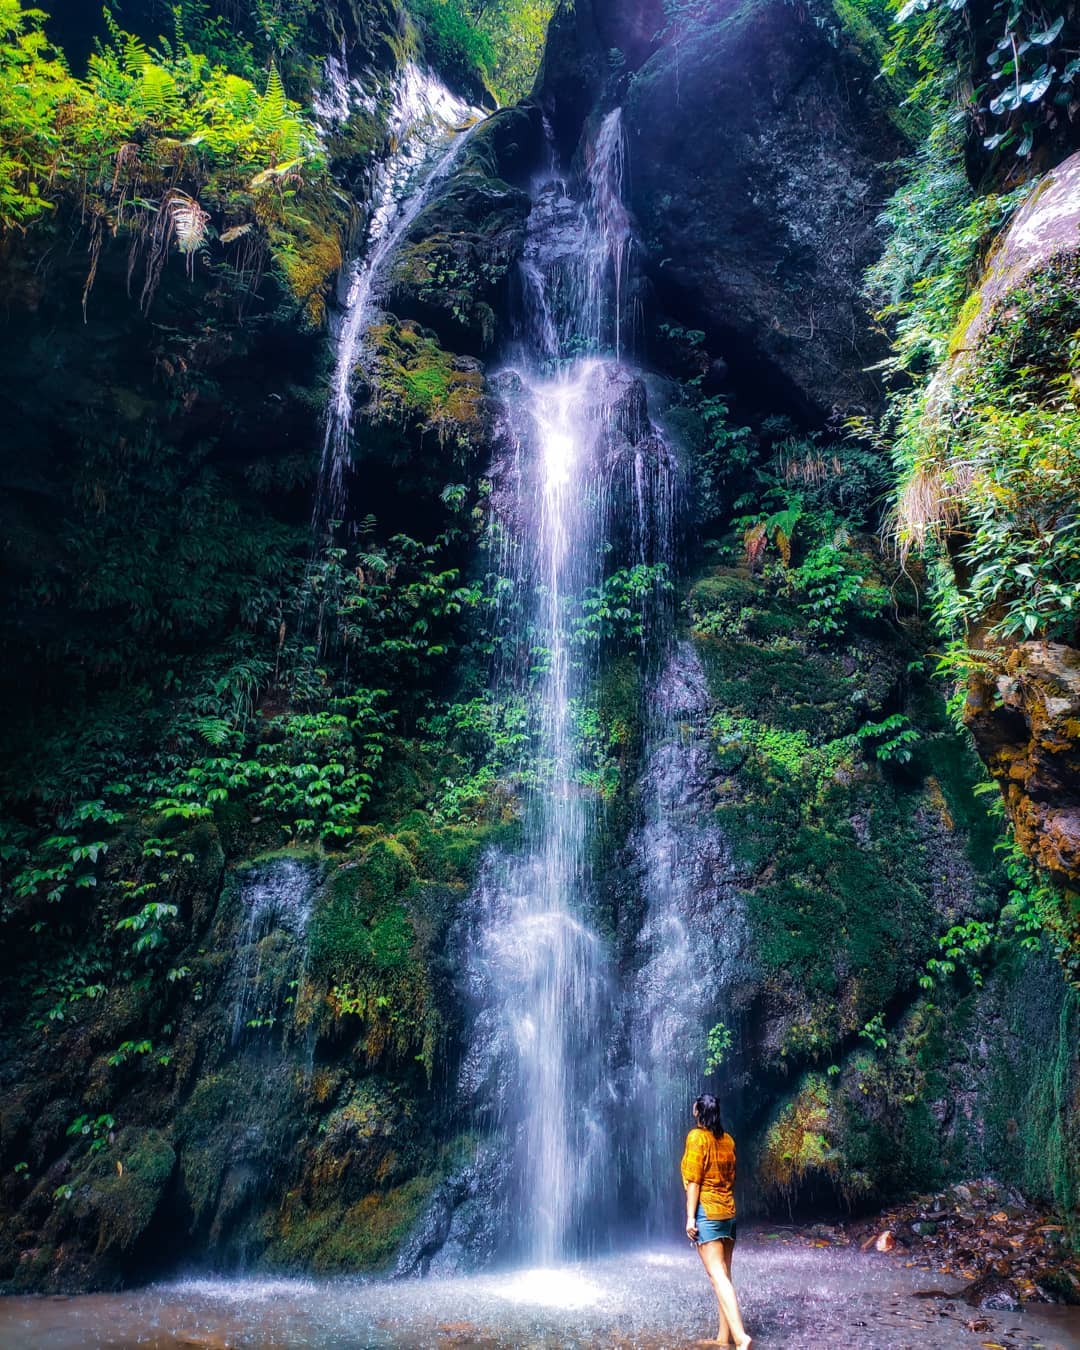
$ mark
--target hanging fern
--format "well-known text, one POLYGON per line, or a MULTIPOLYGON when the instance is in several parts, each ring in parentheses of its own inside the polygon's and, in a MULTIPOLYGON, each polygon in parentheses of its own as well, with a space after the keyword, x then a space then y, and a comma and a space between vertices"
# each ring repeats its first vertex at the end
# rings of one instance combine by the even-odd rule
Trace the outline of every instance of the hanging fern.
POLYGON ((168 214, 169 227, 181 253, 192 256, 205 243, 210 216, 195 199, 175 189, 163 205, 162 210, 168 214))

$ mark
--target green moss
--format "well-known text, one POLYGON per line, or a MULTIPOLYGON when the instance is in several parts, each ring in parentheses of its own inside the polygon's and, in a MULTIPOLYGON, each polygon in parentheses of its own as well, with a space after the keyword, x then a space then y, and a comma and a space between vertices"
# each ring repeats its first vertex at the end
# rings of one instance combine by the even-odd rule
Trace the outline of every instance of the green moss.
POLYGON ((176 1135, 180 1146, 181 1172, 188 1197, 196 1222, 209 1212, 215 1204, 222 1180, 228 1165, 233 1134, 230 1122, 237 1114, 245 1085, 235 1069, 228 1069, 201 1077, 177 1118, 176 1135))
POLYGON ((760 604, 762 597, 762 587, 752 577, 736 569, 719 568, 698 580, 691 588, 688 595, 688 607, 691 614, 703 616, 721 610, 738 610, 745 606, 760 604))
POLYGON ((755 640, 750 631, 751 623, 742 625, 745 631, 695 635, 714 703, 730 715, 751 717, 789 731, 806 731, 817 741, 833 740, 856 729, 860 722, 859 702, 875 704, 883 701, 899 673, 898 654, 861 640, 849 644, 843 652, 816 649, 800 636, 794 614, 781 612, 782 618, 764 625, 765 630, 780 628, 784 635, 755 640))
POLYGON ((793 1099, 781 1108, 767 1129, 758 1159, 757 1177, 765 1194, 791 1201, 812 1174, 833 1183, 837 1173, 838 1159, 829 1139, 830 1088, 824 1076, 819 1074, 808 1074, 802 1080, 793 1099))
POLYGON ((1080 1061, 1075 1050, 1080 1040, 1080 995, 1063 985, 1049 960, 1014 950, 985 992, 972 1002, 971 1015, 978 1030, 990 1017, 1003 1014, 1007 1036, 1003 1053, 996 1055, 990 1068, 984 1161, 1006 1180, 1053 1207, 1065 1218, 1073 1242, 1080 1247, 1080 1061))
POLYGON ((408 848, 395 839, 380 839, 369 846, 360 860, 342 865, 330 877, 315 906, 308 928, 309 967, 313 974, 339 982, 347 980, 366 970, 387 970, 406 964, 415 935, 401 899, 417 876, 408 848))
POLYGON ((917 849, 905 816, 878 783, 868 780, 847 788, 833 787, 805 817, 796 804, 784 813, 775 797, 720 807, 719 820, 742 862, 759 877, 745 896, 755 934, 755 949, 764 967, 813 999, 834 1002, 837 989, 856 979, 858 992, 829 1018, 836 1032, 854 1029, 914 976, 921 954, 926 951, 934 933, 933 908, 918 888, 917 849), (857 816, 873 842, 861 843, 850 821, 857 816))
MULTIPOLYGON (((756 958, 770 991, 777 1023, 769 1051, 778 1062, 799 1064, 835 1053, 866 1021, 911 990, 944 925, 943 904, 982 915, 994 873, 993 827, 970 794, 978 769, 949 728, 941 701, 918 680, 902 707, 927 734, 911 764, 882 766, 852 735, 897 709, 907 658, 903 640, 874 622, 842 649, 816 646, 807 631, 807 619, 781 594, 733 569, 713 569, 691 591, 691 612, 698 620, 695 636, 716 708, 710 726, 718 771, 716 819, 734 855, 756 958), (958 897, 941 893, 965 849, 975 882, 958 897), (765 613, 781 618, 784 636, 762 623, 765 613)), ((844 1184, 854 1195, 888 1152, 867 1138, 863 1157, 844 1184)))
POLYGON ((289 1196, 278 1222, 278 1230, 268 1254, 273 1261, 302 1262, 305 1267, 317 1271, 360 1271, 378 1269, 391 1259, 417 1218, 438 1181, 433 1176, 418 1176, 386 1192, 372 1192, 345 1209, 334 1208, 303 1211, 289 1196))
POLYGON ((981 291, 975 290, 966 300, 961 310, 955 326, 948 342, 948 354, 951 356, 966 348, 969 331, 982 309, 982 298, 981 291))
POLYGON ((170 1137, 161 1131, 128 1126, 119 1133, 114 1144, 96 1155, 72 1181, 73 1197, 71 1202, 77 1219, 97 1222, 96 1255, 111 1251, 129 1252, 155 1216, 176 1166, 176 1155, 170 1137))
POLYGON ((480 434, 482 422, 482 374, 474 366, 464 365, 441 347, 435 337, 412 322, 390 322, 371 327, 368 338, 375 355, 374 391, 368 413, 374 421, 410 425, 424 432, 433 432, 441 444, 451 441, 465 448, 480 434))
POLYGON ((417 827, 397 836, 404 841, 406 837, 414 858, 417 873, 425 878, 442 883, 464 887, 472 882, 484 852, 492 846, 513 847, 520 833, 518 824, 484 825, 464 824, 433 827, 427 817, 419 815, 415 822, 417 827))
POLYGON ((369 1078, 358 1082, 347 1100, 325 1118, 317 1143, 305 1155, 298 1184, 287 1194, 272 1220, 268 1258, 275 1262, 301 1263, 308 1269, 350 1271, 377 1268, 393 1255, 437 1184, 460 1159, 461 1148, 455 1143, 439 1148, 430 1130, 415 1128, 415 1103, 385 1079, 369 1078))

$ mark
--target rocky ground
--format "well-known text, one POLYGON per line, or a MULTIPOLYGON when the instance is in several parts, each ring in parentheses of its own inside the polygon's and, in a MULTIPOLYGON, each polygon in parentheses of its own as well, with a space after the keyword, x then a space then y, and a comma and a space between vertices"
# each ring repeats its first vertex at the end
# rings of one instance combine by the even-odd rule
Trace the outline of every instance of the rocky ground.
MULTIPOLYGON (((969 1282, 959 1295, 974 1310, 1016 1311, 1028 1303, 1080 1304, 1080 1257, 1070 1250, 1065 1227, 1056 1216, 1025 1202, 1015 1191, 987 1179, 957 1184, 937 1194, 919 1196, 873 1217, 837 1225, 819 1224, 809 1228, 777 1229, 762 1236, 767 1240, 815 1246, 858 1247, 909 1268, 946 1275, 954 1298, 956 1278, 969 1282)), ((990 1323, 975 1314, 969 1321, 969 1331, 988 1330, 990 1323)))

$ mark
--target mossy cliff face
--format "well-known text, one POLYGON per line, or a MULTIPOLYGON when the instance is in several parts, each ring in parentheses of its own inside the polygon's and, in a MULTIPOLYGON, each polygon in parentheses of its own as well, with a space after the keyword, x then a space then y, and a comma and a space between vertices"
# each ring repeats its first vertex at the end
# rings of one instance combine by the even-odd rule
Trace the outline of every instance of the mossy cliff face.
POLYGON ((442 950, 448 923, 494 833, 473 827, 433 828, 419 815, 395 834, 371 829, 368 842, 337 856, 302 849, 227 863, 213 828, 183 842, 203 858, 169 980, 107 992, 33 1034, 34 1006, 7 1017, 2 1140, 9 1166, 4 1186, 3 1280, 12 1288, 97 1288, 166 1268, 183 1253, 200 1252, 215 1267, 243 1259, 308 1269, 358 1269, 386 1263, 452 1162, 452 1124, 439 1104, 438 1085, 453 1057, 458 1015, 442 950), (62 1089, 54 1065, 65 1064, 62 1089))
POLYGON ((989 250, 979 281, 959 317, 946 360, 910 412, 904 434, 909 463, 895 512, 903 546, 936 546, 947 554, 955 581, 952 604, 965 626, 967 696, 962 715, 1001 793, 1020 848, 1054 883, 1039 905, 1072 982, 1080 970, 1080 692, 1076 622, 1072 610, 1070 561, 1058 549, 1074 510, 1076 483, 1076 415, 1071 401, 1060 394, 1075 378, 1077 227, 1080 222, 1080 156, 1073 156, 1034 184, 1014 218, 989 250))
MULTIPOLYGON (((457 1158, 440 1086, 455 1058, 458 1013, 440 940, 496 824, 449 825, 429 808, 461 762, 445 741, 426 744, 413 716, 362 765, 344 716, 325 720, 325 698, 357 684, 348 660, 405 706, 447 662, 401 673, 411 645, 391 633, 381 670, 318 628, 325 600, 297 605, 314 574, 310 503, 318 471, 330 353, 319 310, 363 212, 373 169, 388 147, 387 95, 395 67, 420 51, 397 6, 332 6, 320 10, 288 76, 317 75, 325 49, 339 50, 379 96, 328 131, 334 174, 357 198, 353 214, 342 191, 321 235, 295 254, 318 304, 297 312, 295 278, 232 269, 217 238, 190 260, 170 252, 147 313, 126 292, 127 251, 114 242, 102 249, 85 326, 80 309, 88 262, 78 247, 36 254, 30 241, 5 240, 5 427, 3 691, 9 709, 5 789, 16 827, 40 825, 116 781, 125 799, 105 813, 87 864, 94 882, 54 903, 41 894, 4 895, 5 936, 14 955, 4 981, 0 1279, 8 1287, 76 1290, 129 1282, 199 1251, 218 1267, 243 1259, 349 1271, 386 1263, 430 1189, 457 1158), (310 728, 332 775, 358 771, 336 804, 351 820, 326 850, 312 841, 314 821, 283 823, 274 802, 296 776, 290 728, 310 728), (238 721, 258 728, 252 760, 285 756, 262 809, 228 788, 195 786, 191 808, 144 785, 215 757, 234 774, 238 721)), ((375 334, 380 391, 357 422, 365 516, 376 498, 379 536, 365 539, 366 557, 402 531, 421 558, 450 512, 438 494, 482 461, 488 404, 476 351, 504 300, 522 194, 499 177, 527 146, 533 118, 508 116, 478 138, 463 185, 438 234, 451 252, 460 246, 485 274, 467 294, 484 312, 463 328, 436 296, 424 317, 443 332, 388 311, 375 334), (491 215, 477 220, 464 200, 488 202, 491 215)), ((352 572, 359 608, 401 609, 412 633, 428 625, 405 581, 377 559, 352 572)), ((446 607, 454 614, 470 603, 464 585, 446 607)))
POLYGON ((1074 1048, 1078 1006, 1051 960, 1019 950, 985 953, 959 972, 942 972, 940 936, 967 923, 992 920, 1002 904, 1004 880, 994 861, 995 826, 973 793, 979 766, 914 660, 927 639, 915 623, 860 622, 840 643, 816 635, 775 568, 771 580, 726 566, 707 571, 689 592, 687 607, 711 694, 715 819, 730 847, 729 880, 741 894, 753 975, 733 991, 739 1032, 721 1084, 743 1133, 748 1182, 743 1204, 759 1210, 861 1207, 969 1175, 991 1173, 1075 1217, 1077 1198, 1076 1109, 1080 1080, 1074 1048), (909 761, 877 756, 875 739, 857 731, 898 713, 919 730, 909 761))

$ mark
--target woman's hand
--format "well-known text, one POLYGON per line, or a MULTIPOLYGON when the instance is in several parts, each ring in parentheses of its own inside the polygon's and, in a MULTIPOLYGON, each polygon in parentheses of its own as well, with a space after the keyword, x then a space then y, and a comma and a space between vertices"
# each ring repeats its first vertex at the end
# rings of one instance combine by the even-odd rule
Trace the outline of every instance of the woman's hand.
POLYGON ((686 1223, 686 1233, 691 1242, 696 1243, 698 1238, 698 1231, 695 1218, 688 1217, 686 1223))

